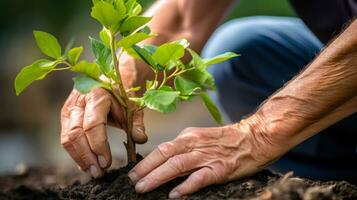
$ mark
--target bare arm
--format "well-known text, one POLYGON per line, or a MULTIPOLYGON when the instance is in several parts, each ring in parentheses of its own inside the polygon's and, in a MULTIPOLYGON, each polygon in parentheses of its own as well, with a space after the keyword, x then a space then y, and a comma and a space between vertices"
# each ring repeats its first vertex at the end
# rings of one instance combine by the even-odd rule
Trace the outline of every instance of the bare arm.
POLYGON ((200 51, 214 30, 224 17, 226 12, 234 0, 215 1, 217 0, 160 0, 145 14, 154 16, 150 26, 153 30, 153 32, 158 34, 159 36, 147 42, 157 44, 181 38, 187 38, 191 43, 191 48, 200 51))
POLYGON ((357 20, 355 20, 345 31, 322 52, 303 72, 290 82, 282 89, 268 99, 260 108, 256 113, 246 120, 246 122, 253 123, 253 127, 259 127, 260 131, 267 134, 263 137, 270 141, 273 144, 275 140, 280 142, 279 146, 283 147, 284 153, 301 142, 338 121, 356 112, 357 112, 357 20), (285 145, 280 143, 285 141, 285 145))

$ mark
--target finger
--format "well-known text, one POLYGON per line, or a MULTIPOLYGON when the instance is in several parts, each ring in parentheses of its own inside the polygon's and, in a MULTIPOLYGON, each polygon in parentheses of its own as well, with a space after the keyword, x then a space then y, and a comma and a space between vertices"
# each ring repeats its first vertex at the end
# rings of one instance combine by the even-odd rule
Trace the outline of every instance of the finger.
POLYGON ((83 129, 88 130, 100 124, 106 124, 107 122, 107 117, 110 110, 111 104, 111 96, 108 92, 101 88, 97 88, 93 90, 90 93, 85 96, 85 104, 86 104, 85 108, 83 125, 83 129))
POLYGON ((103 174, 102 170, 99 168, 96 157, 94 155, 91 151, 89 147, 89 145, 84 133, 83 133, 74 139, 71 139, 71 142, 65 143, 64 142, 63 146, 75 162, 79 165, 81 169, 91 175, 92 177, 97 178, 102 176, 103 174))
POLYGON ((85 131, 85 134, 88 140, 89 145, 92 151, 96 154, 99 165, 102 169, 107 168, 111 165, 112 161, 112 158, 109 144, 107 138, 106 127, 103 123, 89 130, 85 131))
POLYGON ((108 141, 107 140, 107 134, 106 130, 107 116, 110 110, 111 104, 111 96, 108 92, 100 88, 96 88, 98 89, 93 90, 87 95, 85 99, 86 105, 84 113, 83 126, 91 151, 95 154, 101 168, 106 168, 110 166, 112 161, 112 158, 108 141))
POLYGON ((139 144, 142 144, 147 142, 148 138, 145 132, 144 122, 143 117, 144 117, 144 113, 142 110, 135 113, 133 121, 133 126, 132 135, 135 142, 139 144))
POLYGON ((84 95, 79 95, 75 102, 73 106, 70 106, 70 112, 68 120, 68 127, 65 128, 66 131, 62 132, 61 141, 63 146, 71 156, 83 170, 87 171, 89 170, 94 177, 99 177, 102 173, 98 166, 97 160, 95 156, 89 147, 89 145, 84 133, 84 131, 82 127, 83 123, 84 107, 84 95))
POLYGON ((130 171, 128 175, 133 183, 135 183, 140 179, 147 175, 148 174, 153 170, 162 164, 175 155, 186 153, 190 148, 190 144, 189 142, 185 142, 185 140, 179 139, 175 139, 175 140, 168 142, 163 143, 161 144, 152 152, 141 161, 130 171))
POLYGON ((137 183, 135 188, 138 193, 143 193, 148 192, 167 182, 192 170, 198 167, 200 160, 197 152, 189 152, 191 153, 177 155, 169 159, 163 164, 151 172, 137 183))
POLYGON ((66 150, 75 162, 76 162, 79 169, 85 171, 82 167, 86 165, 84 163, 75 150, 72 144, 72 143, 80 133, 77 133, 73 131, 70 132, 69 128, 70 122, 70 108, 71 108, 76 105, 76 103, 79 97, 80 97, 80 93, 75 90, 73 90, 70 94, 61 110, 61 143, 62 145, 66 150))
POLYGON ((69 125, 70 112, 70 108, 76 104, 76 102, 81 95, 80 93, 75 90, 73 90, 67 99, 63 106, 61 110, 61 133, 68 131, 69 125))
POLYGON ((185 195, 191 194, 207 186, 218 183, 217 182, 217 177, 215 173, 213 172, 211 168, 205 167, 193 173, 182 183, 171 191, 169 195, 169 198, 179 198, 185 195))
POLYGON ((68 111, 68 116, 65 117, 65 122, 63 123, 64 127, 62 132, 61 135, 61 142, 66 151, 67 151, 72 158, 80 167, 84 172, 88 169, 88 165, 83 161, 81 157, 78 153, 75 147, 76 146, 81 143, 79 138, 84 136, 84 133, 82 128, 83 118, 83 96, 77 94, 76 98, 72 99, 72 101, 71 105, 68 105, 66 109, 70 111, 68 111))

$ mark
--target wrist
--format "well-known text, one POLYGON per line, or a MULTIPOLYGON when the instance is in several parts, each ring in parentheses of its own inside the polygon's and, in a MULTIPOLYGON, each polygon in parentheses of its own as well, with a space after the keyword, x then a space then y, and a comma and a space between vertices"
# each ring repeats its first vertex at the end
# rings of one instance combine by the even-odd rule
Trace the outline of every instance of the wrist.
POLYGON ((291 142, 294 140, 287 134, 282 129, 282 125, 278 122, 273 122, 269 119, 260 111, 258 111, 249 117, 240 121, 237 125, 238 132, 243 133, 248 135, 253 145, 256 150, 254 150, 254 157, 258 160, 264 161, 267 165, 272 162, 276 160, 289 150, 295 146, 291 142))

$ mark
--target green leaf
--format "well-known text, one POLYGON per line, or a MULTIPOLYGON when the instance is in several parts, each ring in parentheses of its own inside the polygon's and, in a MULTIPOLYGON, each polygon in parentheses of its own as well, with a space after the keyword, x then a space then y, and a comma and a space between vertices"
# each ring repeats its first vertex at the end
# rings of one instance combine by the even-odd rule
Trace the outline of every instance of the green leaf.
POLYGON ((157 87, 158 85, 158 81, 155 81, 155 84, 154 81, 150 80, 146 80, 146 90, 149 90, 153 88, 151 87, 157 87))
POLYGON ((96 60, 96 62, 99 66, 101 70, 104 74, 108 76, 113 70, 113 68, 111 64, 112 60, 111 54, 111 50, 100 41, 93 38, 90 38, 91 46, 92 46, 92 50, 95 56, 96 60))
POLYGON ((149 34, 151 33, 151 31, 150 27, 146 26, 145 27, 140 30, 140 31, 144 33, 149 34))
POLYGON ((81 61, 71 68, 71 71, 76 72, 82 73, 97 80, 98 80, 101 74, 101 72, 99 67, 96 63, 92 63, 87 61, 82 60, 84 61, 81 61))
POLYGON ((190 67, 201 68, 206 68, 206 64, 205 64, 200 56, 193 50, 189 48, 188 50, 191 55, 192 59, 189 64, 190 67))
POLYGON ((146 44, 146 46, 145 44, 143 48, 150 53, 151 56, 157 49, 157 46, 149 44, 146 44))
POLYGON ((200 95, 204 103, 208 110, 211 115, 219 125, 222 125, 223 123, 222 117, 220 112, 216 105, 215 104, 212 100, 207 94, 208 93, 200 93, 200 95))
POLYGON ((136 1, 137 0, 126 0, 125 4, 128 11, 132 10, 135 5, 136 1))
POLYGON ((173 43, 178 44, 185 48, 186 49, 190 44, 187 39, 181 39, 176 41, 170 42, 173 43))
POLYGON ((140 14, 142 10, 142 6, 138 3, 137 4, 136 0, 127 0, 126 3, 127 11, 129 12, 126 12, 130 15, 138 15, 140 14))
POLYGON ((162 88, 164 89, 154 90, 149 90, 144 94, 143 99, 145 105, 149 108, 155 110, 159 112, 166 113, 172 112, 176 109, 176 105, 179 97, 180 92, 171 90, 166 89, 168 88, 162 88))
POLYGON ((133 8, 129 14, 136 15, 140 15, 143 9, 141 5, 138 3, 136 3, 133 8))
POLYGON ((176 67, 178 68, 185 69, 186 67, 182 61, 180 60, 170 60, 167 66, 167 70, 170 70, 176 67))
POLYGON ((119 13, 114 7, 111 3, 105 1, 101 1, 96 3, 95 3, 93 7, 92 6, 91 16, 99 21, 105 27, 110 29, 110 27, 117 24, 118 23, 125 17, 125 13, 119 13))
POLYGON ((134 16, 130 16, 132 17, 127 18, 123 23, 120 28, 120 31, 123 36, 126 36, 130 34, 139 28, 143 26, 148 23, 151 19, 151 17, 134 16))
POLYGON ((137 59, 141 59, 141 57, 137 54, 139 53, 135 53, 137 52, 132 48, 124 48, 123 50, 129 55, 134 58, 137 59))
POLYGON ((142 97, 138 98, 140 97, 129 97, 130 100, 134 102, 139 106, 144 106, 144 101, 142 97))
POLYGON ((148 51, 144 48, 142 48, 136 45, 133 45, 132 47, 134 50, 140 57, 143 61, 152 67, 153 67, 154 70, 157 70, 158 69, 157 64, 148 51))
POLYGON ((18 95, 33 82, 37 80, 40 80, 46 77, 46 75, 52 71, 55 67, 56 65, 56 61, 52 61, 44 59, 42 59, 37 61, 26 67, 24 67, 16 77, 15 81, 15 85, 16 95, 18 95))
POLYGON ((163 66, 166 66, 170 60, 177 60, 183 57, 184 55, 184 47, 178 44, 174 43, 166 43, 157 48, 157 50, 153 53, 152 58, 159 64, 163 66))
POLYGON ((106 84, 102 82, 100 82, 91 78, 87 76, 81 76, 73 78, 74 84, 74 88, 83 94, 85 94, 89 93, 92 89, 101 87, 102 88, 106 88, 104 89, 110 90, 110 87, 106 84))
POLYGON ((83 47, 75 47, 68 51, 68 58, 71 64, 73 65, 77 64, 78 60, 80 56, 83 51, 83 47))
POLYGON ((145 33, 140 32, 132 35, 130 35, 126 37, 124 37, 117 42, 117 46, 124 48, 130 48, 131 46, 140 42, 151 37, 153 37, 153 35, 149 35, 145 33))
POLYGON ((127 93, 132 92, 136 92, 140 90, 142 88, 139 86, 135 87, 134 87, 127 89, 129 90, 126 90, 127 93))
POLYGON ((180 76, 177 76, 174 81, 174 84, 177 91, 180 91, 180 94, 186 96, 186 95, 190 95, 194 94, 197 90, 201 89, 199 85, 195 83, 180 76))
POLYGON ((203 62, 207 65, 206 66, 212 65, 225 61, 234 57, 240 56, 238 54, 231 52, 227 52, 225 53, 212 58, 204 59, 203 58, 203 62))
POLYGON ((126 8, 124 0, 114 0, 114 6, 118 13, 120 13, 121 17, 122 20, 126 15, 127 9, 128 8, 126 8))
POLYGON ((195 69, 188 71, 181 76, 189 80, 190 80, 195 83, 199 84, 202 88, 206 89, 210 89, 214 90, 215 89, 215 85, 213 76, 204 69, 195 69))
POLYGON ((105 28, 103 28, 101 32, 100 31, 99 36, 102 42, 109 48, 110 46, 110 37, 111 37, 109 32, 110 31, 105 28))
POLYGON ((61 57, 61 47, 56 38, 52 35, 48 33, 40 31, 33 31, 34 36, 38 46, 44 54, 52 58, 57 59, 61 57))

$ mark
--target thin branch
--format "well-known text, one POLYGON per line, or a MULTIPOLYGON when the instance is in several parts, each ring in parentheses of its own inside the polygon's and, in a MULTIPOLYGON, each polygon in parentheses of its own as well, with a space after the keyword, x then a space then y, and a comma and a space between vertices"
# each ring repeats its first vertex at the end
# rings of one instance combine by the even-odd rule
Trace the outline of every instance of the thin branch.
POLYGON ((164 86, 167 81, 167 76, 166 71, 163 71, 163 78, 162 82, 158 88, 160 89, 160 88, 164 86))
MULTIPOLYGON (((128 97, 125 91, 121 77, 120 71, 119 68, 119 61, 116 55, 115 40, 115 36, 112 32, 111 34, 110 43, 110 47, 113 61, 115 70, 116 70, 117 80, 118 78, 117 83, 119 87, 120 94, 124 101, 126 106, 129 106, 127 105, 128 101, 128 97)), ((121 54, 122 53, 118 54, 121 55, 121 54)))

